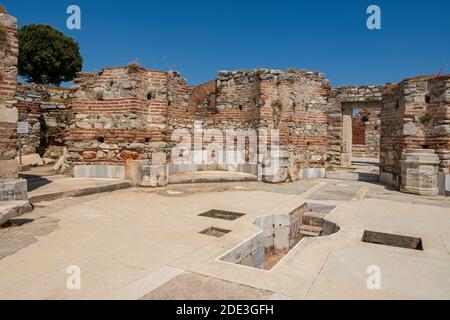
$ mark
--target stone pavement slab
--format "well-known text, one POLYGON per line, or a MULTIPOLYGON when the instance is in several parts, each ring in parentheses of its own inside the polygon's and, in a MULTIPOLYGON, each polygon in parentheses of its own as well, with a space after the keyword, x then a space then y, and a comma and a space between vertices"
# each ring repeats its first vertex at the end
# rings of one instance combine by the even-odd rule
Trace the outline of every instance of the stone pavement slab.
MULTIPOLYGON (((130 189, 84 197, 47 202, 33 212, 32 216, 45 216, 58 221, 57 228, 31 242, 24 238, 20 251, 10 250, 0 262, 0 273, 9 275, 0 279, 0 298, 49 299, 84 299, 120 297, 124 299, 151 298, 199 298, 199 292, 185 292, 194 283, 209 290, 204 298, 217 298, 234 296, 248 298, 264 296, 268 298, 287 297, 295 299, 332 299, 431 298, 450 299, 450 257, 448 248, 450 243, 450 212, 442 204, 445 200, 435 201, 419 197, 425 204, 414 204, 410 201, 366 198, 367 191, 398 197, 398 193, 377 185, 358 182, 320 180, 306 188, 302 181, 292 184, 292 188, 306 191, 298 193, 272 191, 261 183, 224 184, 176 185, 160 190, 130 189), (259 216, 275 214, 286 214, 318 192, 323 195, 335 193, 336 187, 343 193, 338 197, 325 197, 313 203, 337 206, 326 219, 341 226, 341 231, 331 236, 320 238, 305 238, 270 271, 256 269, 221 261, 220 257, 260 231, 254 223, 259 216), (361 241, 364 230, 396 233, 407 236, 417 236, 423 239, 425 251, 419 251, 368 244, 361 241), (67 290, 67 268, 73 265, 80 266, 83 287, 78 291, 67 290), (212 209, 240 212, 246 215, 234 221, 206 218, 198 215, 212 209), (372 265, 378 265, 383 273, 381 290, 369 290, 367 268, 372 265), (199 232, 211 227, 232 230, 221 238, 211 237, 199 232)), ((16 232, 33 226, 37 221, 18 228, 16 232)))
POLYGON ((37 188, 28 193, 29 201, 33 204, 35 204, 46 201, 50 201, 62 198, 75 197, 79 197, 99 193, 116 191, 122 189, 131 188, 132 186, 131 182, 122 180, 104 179, 79 179, 68 177, 62 177, 58 176, 57 178, 47 177, 48 183, 37 188))

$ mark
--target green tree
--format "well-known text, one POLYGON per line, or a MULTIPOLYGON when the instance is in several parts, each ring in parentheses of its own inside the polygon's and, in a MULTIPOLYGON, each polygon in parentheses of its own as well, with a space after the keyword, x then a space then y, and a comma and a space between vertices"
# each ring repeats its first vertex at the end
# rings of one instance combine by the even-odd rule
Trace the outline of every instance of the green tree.
POLYGON ((31 24, 23 27, 18 31, 19 47, 19 60, 18 67, 19 75, 25 77, 28 82, 33 82, 45 84, 58 85, 62 82, 71 81, 75 78, 77 73, 81 71, 83 62, 78 43, 74 40, 48 25, 35 25, 31 24))

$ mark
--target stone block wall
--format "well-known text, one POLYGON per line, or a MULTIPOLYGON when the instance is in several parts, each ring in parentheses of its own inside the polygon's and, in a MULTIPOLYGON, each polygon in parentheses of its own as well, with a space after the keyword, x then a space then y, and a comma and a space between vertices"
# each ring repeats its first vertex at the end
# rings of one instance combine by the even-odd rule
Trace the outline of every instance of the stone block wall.
POLYGON ((189 90, 184 80, 176 72, 163 72, 144 69, 134 65, 125 67, 104 69, 101 73, 82 73, 76 81, 74 96, 71 106, 73 120, 66 133, 65 141, 69 154, 68 161, 72 166, 78 164, 119 164, 124 165, 127 160, 132 159, 150 160, 152 153, 167 149, 167 111, 169 107, 181 106, 186 108, 187 104, 182 103, 187 100, 183 90, 189 90))
POLYGON ((443 173, 449 173, 450 167, 450 106, 449 101, 450 76, 444 76, 408 78, 397 85, 390 86, 383 97, 384 105, 381 116, 382 131, 381 136, 381 171, 397 177, 401 177, 401 167, 400 163, 401 157, 405 150, 412 149, 434 149, 438 155, 440 160, 439 171, 443 173))
MULTIPOLYGON (((189 111, 183 115, 177 115, 169 108, 170 120, 174 128, 179 128, 184 123, 185 128, 192 128, 192 122, 201 120, 204 129, 212 128, 221 130, 225 141, 227 129, 246 130, 275 129, 279 130, 280 146, 290 153, 290 178, 294 180, 298 179, 299 173, 302 168, 324 168, 326 157, 326 107, 329 89, 329 83, 323 74, 307 72, 301 73, 267 69, 258 69, 247 71, 220 71, 214 85, 210 82, 193 89, 189 105, 189 111), (192 105, 193 96, 198 106, 192 105)), ((244 148, 245 157, 248 162, 248 144, 244 148)))
POLYGON ((437 77, 429 80, 427 87, 428 92, 426 96, 427 111, 429 115, 432 115, 431 125, 426 129, 426 142, 429 148, 434 149, 440 160, 439 171, 446 174, 450 174, 450 77, 448 74, 447 76, 437 77))
MULTIPOLYGON (((194 150, 193 145, 200 142, 200 138, 203 137, 203 150, 210 148, 208 143, 213 142, 225 149, 228 141, 234 141, 235 136, 231 136, 231 129, 238 130, 257 129, 259 116, 259 91, 260 80, 255 72, 237 71, 231 72, 221 71, 216 79, 196 87, 191 88, 191 91, 184 91, 187 96, 188 108, 183 107, 184 103, 169 107, 168 113, 169 131, 168 138, 170 138, 173 132, 178 129, 187 130, 191 134, 192 140, 191 150, 194 150), (194 135, 194 123, 201 123, 202 131, 195 129, 198 134, 194 135), (214 138, 210 135, 209 129, 214 129, 216 134, 214 138), (221 141, 215 140, 221 138, 221 141)), ((209 164, 191 167, 195 170, 227 170, 231 167, 219 164, 216 155, 208 157, 209 164)), ((185 151, 184 156, 187 161, 192 161, 194 152, 189 153, 185 151)), ((244 154, 248 153, 248 145, 244 145, 244 154)), ((175 144, 173 140, 171 146, 175 144)), ((236 145, 233 150, 237 149, 236 145)))
MULTIPOLYGON (((65 133, 65 141, 69 154, 68 161, 71 166, 85 164, 119 164, 124 165, 127 160, 150 160, 153 153, 165 152, 169 158, 171 149, 179 141, 172 141, 172 133, 178 129, 187 129, 193 137, 194 123, 201 121, 204 135, 207 129, 216 129, 222 132, 222 145, 226 146, 227 137, 228 129, 242 130, 263 128, 280 130, 280 144, 292 154, 292 176, 295 181, 300 170, 305 167, 324 168, 327 150, 327 127, 326 106, 328 101, 329 83, 323 74, 306 72, 296 73, 277 70, 261 69, 249 71, 225 71, 219 72, 217 79, 195 87, 189 86, 176 72, 162 72, 145 69, 132 65, 127 67, 105 69, 100 73, 82 73, 76 81, 70 105, 70 111, 73 116, 65 133)), ((248 161, 248 143, 244 149, 244 155, 248 161)))
POLYGON ((263 103, 260 112, 260 127, 279 130, 281 146, 290 153, 289 163, 290 167, 290 180, 297 180, 302 169, 309 168, 325 168, 327 157, 327 107, 330 88, 329 82, 322 73, 302 72, 281 72, 277 75, 276 71, 274 76, 264 76, 261 85, 261 99, 263 103))
POLYGON ((19 121, 29 122, 29 134, 21 136, 24 155, 37 153, 44 157, 58 159, 62 154, 62 149, 64 145, 65 130, 72 120, 72 113, 70 109, 70 104, 73 94, 73 90, 64 88, 32 84, 19 84, 16 97, 19 116, 19 121))
MULTIPOLYGON (((396 181, 401 175, 401 171, 400 162, 403 151, 406 147, 404 139, 404 122, 405 104, 403 96, 403 90, 402 86, 390 85, 387 89, 385 96, 383 98, 383 108, 381 114, 381 127, 380 150, 380 173, 393 175, 391 181, 398 185, 398 181, 396 181)), ((407 125, 406 132, 409 132, 409 125, 407 125)))
POLYGON ((18 114, 15 97, 17 87, 17 83, 16 79, 18 71, 17 69, 18 57, 17 20, 8 14, 0 13, 0 179, 8 179, 17 177, 17 165, 14 160, 17 155, 17 151, 18 147, 16 129, 17 131, 18 114))

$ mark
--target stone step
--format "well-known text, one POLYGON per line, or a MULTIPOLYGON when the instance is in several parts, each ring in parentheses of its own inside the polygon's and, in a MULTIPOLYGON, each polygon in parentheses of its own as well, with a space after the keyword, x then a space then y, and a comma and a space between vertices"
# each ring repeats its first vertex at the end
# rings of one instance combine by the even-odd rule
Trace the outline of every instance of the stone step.
POLYGON ((31 204, 35 204, 40 203, 46 201, 51 201, 63 198, 81 197, 84 196, 101 193, 111 192, 123 189, 132 188, 132 183, 129 181, 120 181, 112 180, 107 182, 103 185, 97 185, 81 187, 75 185, 76 179, 70 181, 71 177, 66 179, 69 180, 70 184, 59 184, 61 190, 56 190, 56 187, 52 187, 51 183, 48 188, 43 187, 29 193, 28 199, 31 204))
POLYGON ((323 229, 322 227, 313 226, 307 225, 301 225, 300 227, 300 231, 303 235, 308 236, 316 237, 320 236, 323 229))
POLYGON ((355 181, 372 182, 379 182, 380 178, 381 177, 377 174, 370 173, 352 172, 351 172, 330 171, 326 173, 326 179, 343 180, 355 181))
POLYGON ((169 177, 169 184, 181 184, 204 183, 210 183, 233 182, 249 182, 258 180, 257 176, 245 173, 237 172, 215 171, 198 171, 196 172, 190 172, 171 174, 169 177))
POLYGON ((302 219, 302 223, 303 225, 307 225, 319 227, 323 227, 325 220, 324 220, 327 215, 328 214, 312 212, 307 212, 309 213, 304 214, 302 219))
POLYGON ((4 201, 0 202, 0 226, 2 225, 11 219, 32 211, 32 207, 30 203, 28 201, 24 200, 25 201, 4 201))

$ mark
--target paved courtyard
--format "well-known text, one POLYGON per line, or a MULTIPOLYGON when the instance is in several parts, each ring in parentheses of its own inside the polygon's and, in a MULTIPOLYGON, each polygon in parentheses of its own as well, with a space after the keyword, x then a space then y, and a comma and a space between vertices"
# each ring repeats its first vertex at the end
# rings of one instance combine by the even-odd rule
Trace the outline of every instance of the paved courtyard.
POLYGON ((183 185, 174 185, 160 189, 132 189, 38 203, 33 212, 16 220, 14 226, 0 230, 0 299, 278 299, 450 299, 450 200, 442 197, 430 198, 401 194, 380 185, 362 182, 331 180, 310 180, 290 184, 270 185, 254 182, 183 185), (340 226, 341 230, 334 235, 320 238, 306 238, 270 271, 256 269, 224 262, 217 258, 260 231, 254 223, 259 216, 287 213, 305 202, 333 205, 337 207, 326 219, 340 226), (361 242, 364 230, 391 233, 422 238, 424 252, 361 242), (212 209, 246 213, 243 217, 233 221, 213 219, 197 215, 212 209), (81 276, 81 290, 67 289, 68 266, 80 266, 81 276), (381 278, 381 290, 368 290, 368 269, 371 265, 379 267, 381 278), (232 230, 220 239, 198 233, 210 227, 232 230))

